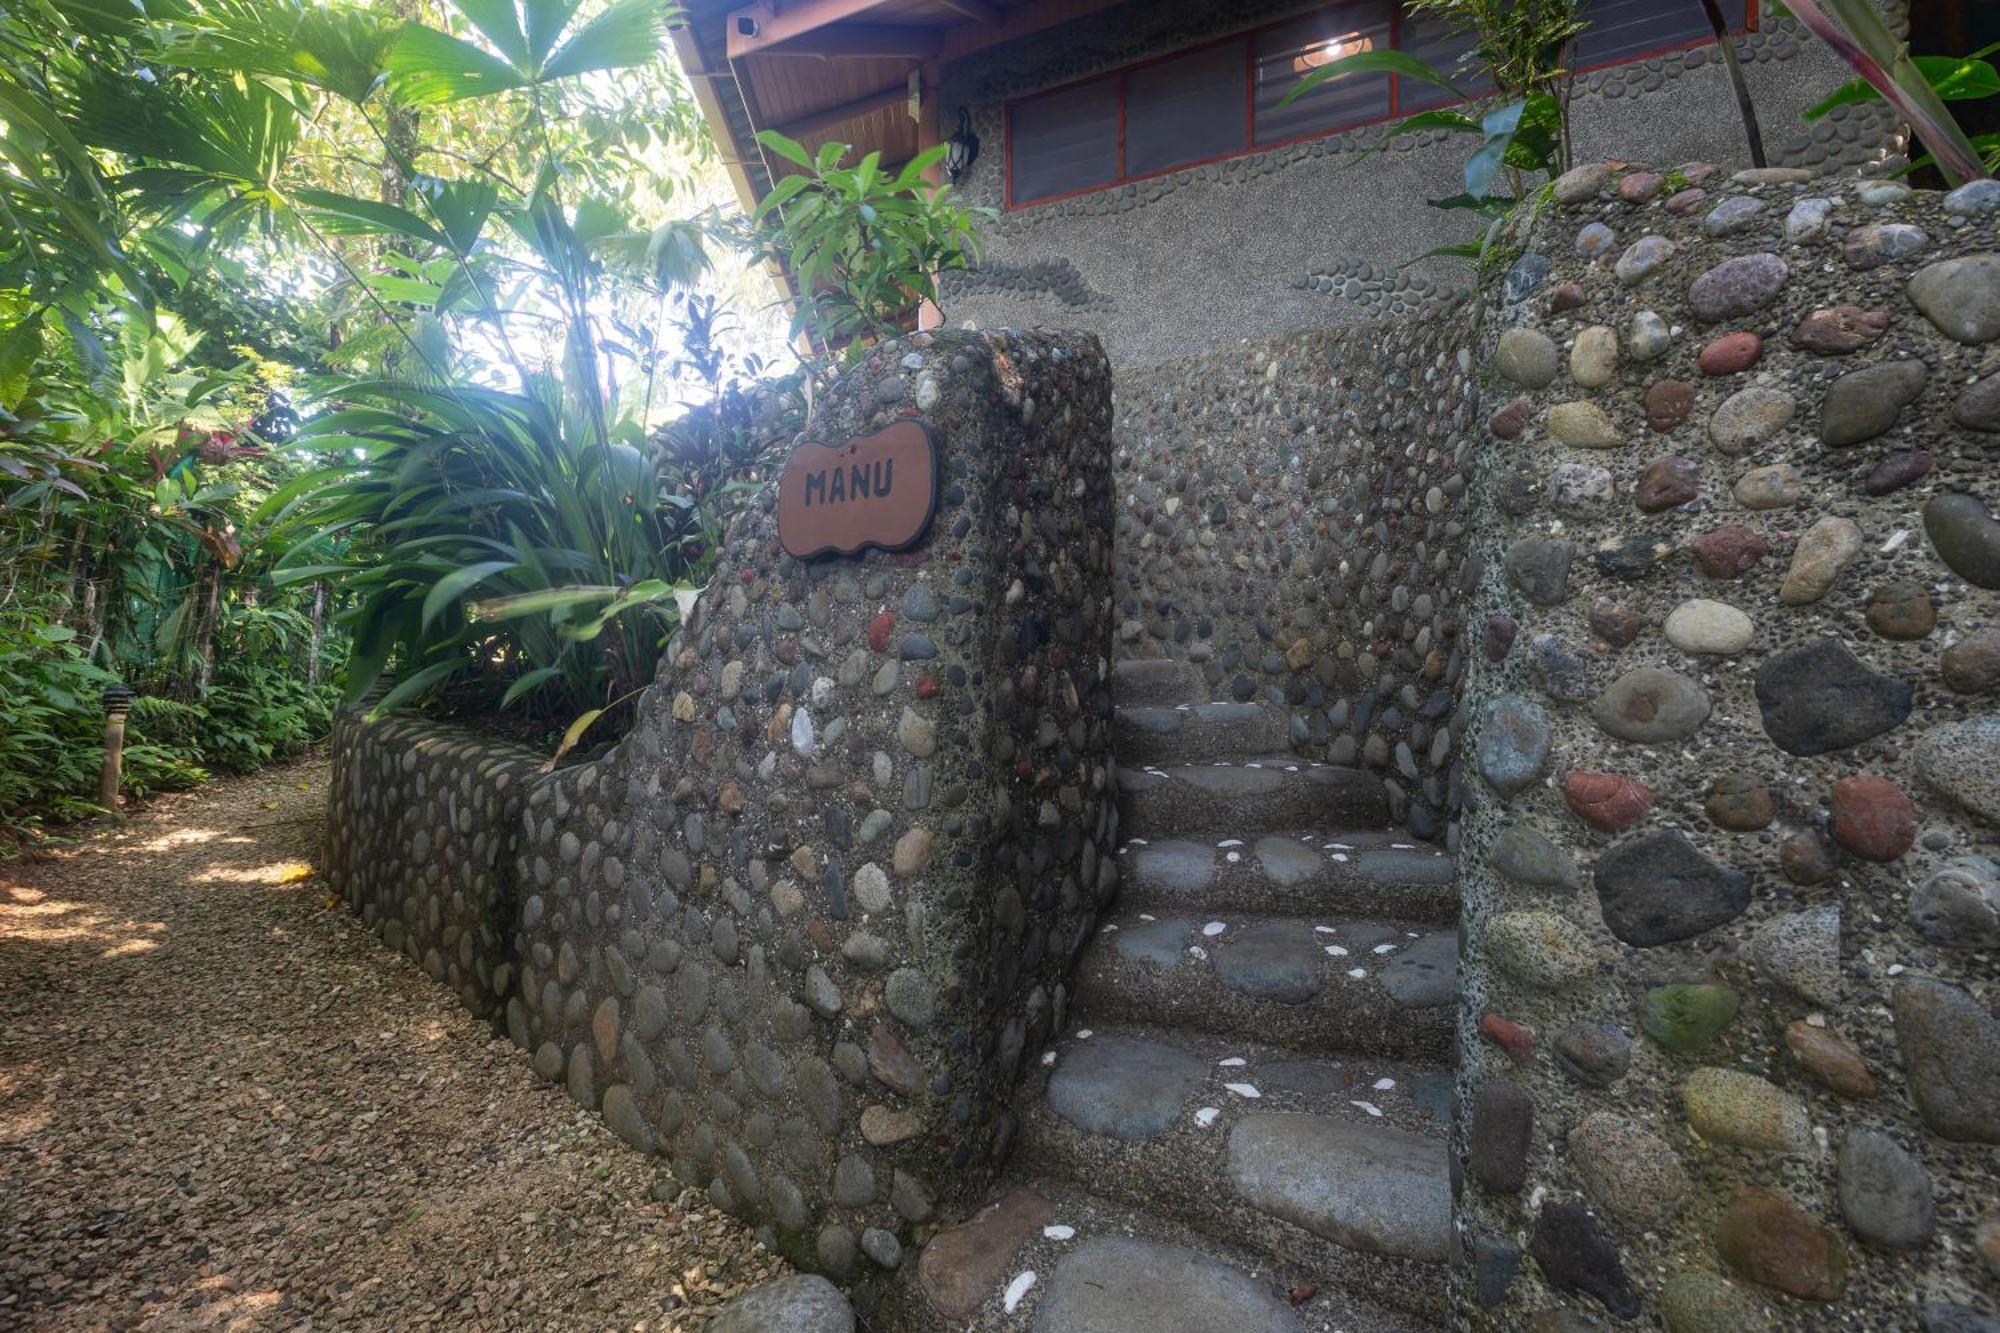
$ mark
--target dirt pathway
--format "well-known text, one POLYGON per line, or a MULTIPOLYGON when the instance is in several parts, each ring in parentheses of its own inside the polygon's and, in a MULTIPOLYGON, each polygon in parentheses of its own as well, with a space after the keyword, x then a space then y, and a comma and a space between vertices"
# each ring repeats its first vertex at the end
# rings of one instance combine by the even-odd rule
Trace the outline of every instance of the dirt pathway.
POLYGON ((697 1327, 725 1296, 783 1270, 737 1225, 712 1209, 652 1201, 655 1168, 531 1072, 526 1060, 401 957, 384 950, 311 873, 325 796, 325 763, 315 760, 187 793, 50 860, 0 866, 0 1328, 679 1329, 697 1327))

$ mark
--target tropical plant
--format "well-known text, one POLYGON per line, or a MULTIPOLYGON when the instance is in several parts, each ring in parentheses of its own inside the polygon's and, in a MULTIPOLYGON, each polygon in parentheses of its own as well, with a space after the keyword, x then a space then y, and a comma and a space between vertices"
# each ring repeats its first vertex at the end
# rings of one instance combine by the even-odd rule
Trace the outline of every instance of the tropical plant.
MULTIPOLYGON (((1573 83, 1568 54, 1587 25, 1584 0, 1407 0, 1410 11, 1441 17, 1449 31, 1472 39, 1459 68, 1445 72, 1408 53, 1396 50, 1366 51, 1335 60, 1309 73, 1283 100, 1289 102, 1332 80, 1363 74, 1388 73, 1440 87, 1466 105, 1421 111, 1388 127, 1381 146, 1397 135, 1428 130, 1475 136, 1481 141, 1464 165, 1462 192, 1429 201, 1434 208, 1470 210, 1497 221, 1526 196, 1534 175, 1550 180, 1569 168, 1569 114, 1573 83), (1494 92, 1477 97, 1459 84, 1481 67, 1491 80, 1494 92)), ((1479 258, 1487 251, 1485 241, 1443 247, 1427 254, 1479 258)))
POLYGON ((798 286, 793 332, 808 332, 821 347, 837 347, 894 337, 905 329, 922 301, 935 300, 938 272, 963 269, 977 257, 976 219, 993 216, 993 209, 968 209, 955 203, 948 188, 925 179, 948 151, 943 144, 918 154, 893 173, 882 167, 878 151, 846 166, 850 146, 832 141, 812 152, 776 131, 760 132, 759 143, 801 170, 782 176, 755 209, 750 243, 758 252, 784 265, 798 286))
POLYGON ((1913 56, 1907 44, 1896 39, 1869 0, 1785 0, 1790 12, 1858 73, 1856 78, 1804 113, 1808 121, 1818 120, 1836 107, 1875 100, 1886 100, 1915 132, 1929 152, 1912 166, 1933 165, 1953 187, 2000 171, 2000 132, 1968 136, 1950 111, 1948 103, 1976 101, 2000 95, 2000 71, 1986 58, 2000 52, 2000 43, 1962 56, 1913 56))

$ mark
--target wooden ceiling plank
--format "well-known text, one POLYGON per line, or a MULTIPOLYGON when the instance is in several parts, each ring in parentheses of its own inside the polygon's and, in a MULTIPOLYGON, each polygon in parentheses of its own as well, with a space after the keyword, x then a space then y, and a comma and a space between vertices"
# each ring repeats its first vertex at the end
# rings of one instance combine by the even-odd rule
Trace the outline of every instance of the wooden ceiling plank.
POLYGON ((729 59, 769 52, 851 20, 863 19, 886 4, 889 0, 791 0, 781 8, 776 0, 761 0, 730 12, 724 22, 729 59))
POLYGON ((936 0, 942 7, 977 23, 990 27, 1000 27, 1004 21, 1004 16, 997 6, 986 0, 936 0))
POLYGON ((792 39, 781 46, 760 48, 755 54, 760 58, 870 59, 875 58, 902 58, 920 61, 934 59, 942 47, 944 29, 934 26, 848 24, 823 29, 792 39))
POLYGON ((908 97, 908 82, 901 82, 834 106, 803 114, 776 127, 777 131, 789 138, 800 139, 869 114, 899 105, 908 97))

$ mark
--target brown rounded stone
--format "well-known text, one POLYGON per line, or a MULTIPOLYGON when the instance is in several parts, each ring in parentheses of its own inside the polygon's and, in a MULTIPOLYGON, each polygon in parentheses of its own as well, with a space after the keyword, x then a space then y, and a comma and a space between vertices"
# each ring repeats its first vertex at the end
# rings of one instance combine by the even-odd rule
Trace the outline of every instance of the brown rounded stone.
POLYGON ((1937 613, 1924 587, 1913 582, 1899 581, 1881 586, 1873 592, 1865 609, 1865 618, 1871 629, 1882 638, 1904 641, 1921 639, 1930 634, 1937 624, 1937 613))
POLYGON ((913 827, 902 835, 894 846, 892 864, 895 874, 900 878, 916 874, 928 864, 932 853, 933 835, 924 827, 913 827))
POLYGON ((1551 291, 1549 303, 1551 312, 1558 314, 1582 307, 1587 301, 1585 290, 1580 283, 1569 281, 1559 285, 1551 291))
POLYGON ((1628 645, 1635 640, 1644 627, 1644 620, 1629 608, 1609 598, 1600 597, 1594 601, 1589 610, 1589 622, 1594 633, 1611 645, 1621 647, 1628 645))
POLYGON ((1708 191, 1691 186, 1674 194, 1663 203, 1663 209, 1676 216, 1683 216, 1700 208, 1708 197, 1708 191))
POLYGON ((1668 433, 1684 422, 1692 412, 1695 401, 1695 390, 1693 385, 1684 381, 1668 379, 1657 381, 1649 387, 1644 402, 1649 428, 1658 433, 1668 433))
POLYGON ((1489 419, 1489 429, 1498 438, 1509 440, 1518 438, 1533 416, 1533 403, 1526 397, 1515 399, 1493 413, 1489 419))
POLYGON ((1857 1050, 1827 1029, 1813 1025, 1804 1020, 1795 1020, 1785 1030, 1786 1044, 1802 1070, 1816 1081, 1841 1096, 1853 1100, 1867 1100, 1877 1095, 1880 1086, 1857 1050))
POLYGON ((1872 496, 1887 495, 1913 484, 1930 473, 1934 466, 1934 456, 1924 449, 1898 451, 1891 454, 1875 467, 1863 481, 1863 491, 1872 496))
POLYGON ((1832 787, 1829 831, 1835 842, 1856 856, 1876 862, 1893 861, 1905 853, 1913 844, 1922 813, 1892 780, 1874 775, 1856 775, 1838 781, 1832 787))
POLYGON ((1803 319, 1792 335, 1794 343, 1803 349, 1824 355, 1844 355, 1868 346, 1882 337, 1890 325, 1891 317, 1887 311, 1866 309, 1853 305, 1816 309, 1803 319))
POLYGON ((1787 878, 1797 885, 1812 886, 1823 882, 1833 874, 1834 866, 1829 850, 1823 840, 1814 832, 1801 832, 1786 839, 1780 848, 1780 864, 1787 878))
POLYGON ((1655 172, 1639 171, 1628 174, 1619 180, 1617 189, 1620 198, 1629 203, 1643 203, 1660 196, 1665 184, 1665 177, 1655 172))
POLYGON ((1713 823, 1724 829, 1738 832, 1753 832, 1767 827, 1776 816, 1775 802, 1769 786, 1746 774, 1723 774, 1712 783, 1704 809, 1713 823))
POLYGON ((1579 770, 1571 773, 1564 779, 1563 788, 1565 799, 1573 811, 1595 828, 1604 832, 1618 832, 1632 827, 1642 820, 1652 804, 1653 794, 1644 784, 1633 778, 1615 773, 1579 770))
POLYGON ((1769 545, 1762 536, 1753 530, 1740 525, 1729 525, 1698 535, 1689 545, 1689 550, 1697 566, 1707 578, 1720 581, 1739 578, 1750 571, 1769 551, 1769 545))
POLYGON ((1698 367, 1704 374, 1714 377, 1740 373, 1756 365, 1761 358, 1763 342, 1761 336, 1753 332, 1732 332, 1713 339, 1703 348, 1698 357, 1698 367))
POLYGON ((1847 1254, 1841 1238, 1782 1195, 1759 1187, 1739 1190, 1726 1210, 1716 1236, 1717 1248, 1725 1262, 1741 1276, 1801 1299, 1828 1302, 1844 1299, 1847 1281, 1847 1254))
POLYGON ((1699 467, 1695 460, 1679 456, 1668 456, 1653 461, 1642 470, 1635 483, 1633 497, 1635 505, 1644 513, 1658 513, 1690 502, 1699 496, 1699 467))
POLYGON ((1990 1273, 2000 1278, 2000 1213, 1990 1213, 1979 1222, 1975 1232, 1975 1245, 1990 1273))
POLYGON ((917 1282, 934 1308, 956 1324, 968 1322, 1009 1275, 1016 1252, 1055 1218, 1055 1209, 1044 1198, 1023 1186, 1015 1186, 966 1222, 938 1233, 921 1251, 917 1266, 917 1282))
POLYGON ((1941 668, 1944 681, 1955 692, 1966 694, 1985 693, 2000 684, 2000 628, 1988 628, 1962 638, 1946 649, 1941 656, 1941 668))

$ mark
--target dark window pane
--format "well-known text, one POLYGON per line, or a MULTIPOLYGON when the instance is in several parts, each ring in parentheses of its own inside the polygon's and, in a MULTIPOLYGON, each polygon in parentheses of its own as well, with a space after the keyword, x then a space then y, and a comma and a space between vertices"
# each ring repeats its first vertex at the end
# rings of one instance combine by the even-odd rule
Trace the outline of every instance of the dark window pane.
POLYGON ((1352 75, 1322 83, 1311 92, 1281 107, 1279 103, 1309 72, 1339 58, 1367 50, 1382 51, 1390 48, 1390 0, 1352 0, 1257 34, 1256 43, 1255 128, 1258 143, 1270 143, 1381 119, 1390 113, 1390 78, 1384 74, 1352 75))
MULTIPOLYGON (((1714 37, 1700 0, 1592 0, 1585 7, 1583 16, 1590 24, 1578 40, 1575 62, 1578 68, 1613 63, 1686 43, 1714 37)), ((1741 28, 1745 22, 1745 0, 1720 0, 1724 17, 1732 28, 1741 28)))
POLYGON ((1126 77, 1125 174, 1141 175, 1246 149, 1246 47, 1239 40, 1130 70, 1126 77))
POLYGON ((1117 82, 1115 78, 1100 79, 1015 105, 1010 118, 1009 157, 1012 199, 1017 202, 1039 199, 1110 183, 1117 178, 1117 82))
MULTIPOLYGON (((1476 37, 1472 32, 1452 33, 1447 22, 1433 14, 1404 15, 1400 48, 1438 70, 1451 84, 1469 97, 1481 97, 1492 89, 1492 82, 1484 64, 1471 56, 1476 37)), ((1417 79, 1399 76, 1398 111, 1405 115, 1461 101, 1449 90, 1417 79)))

